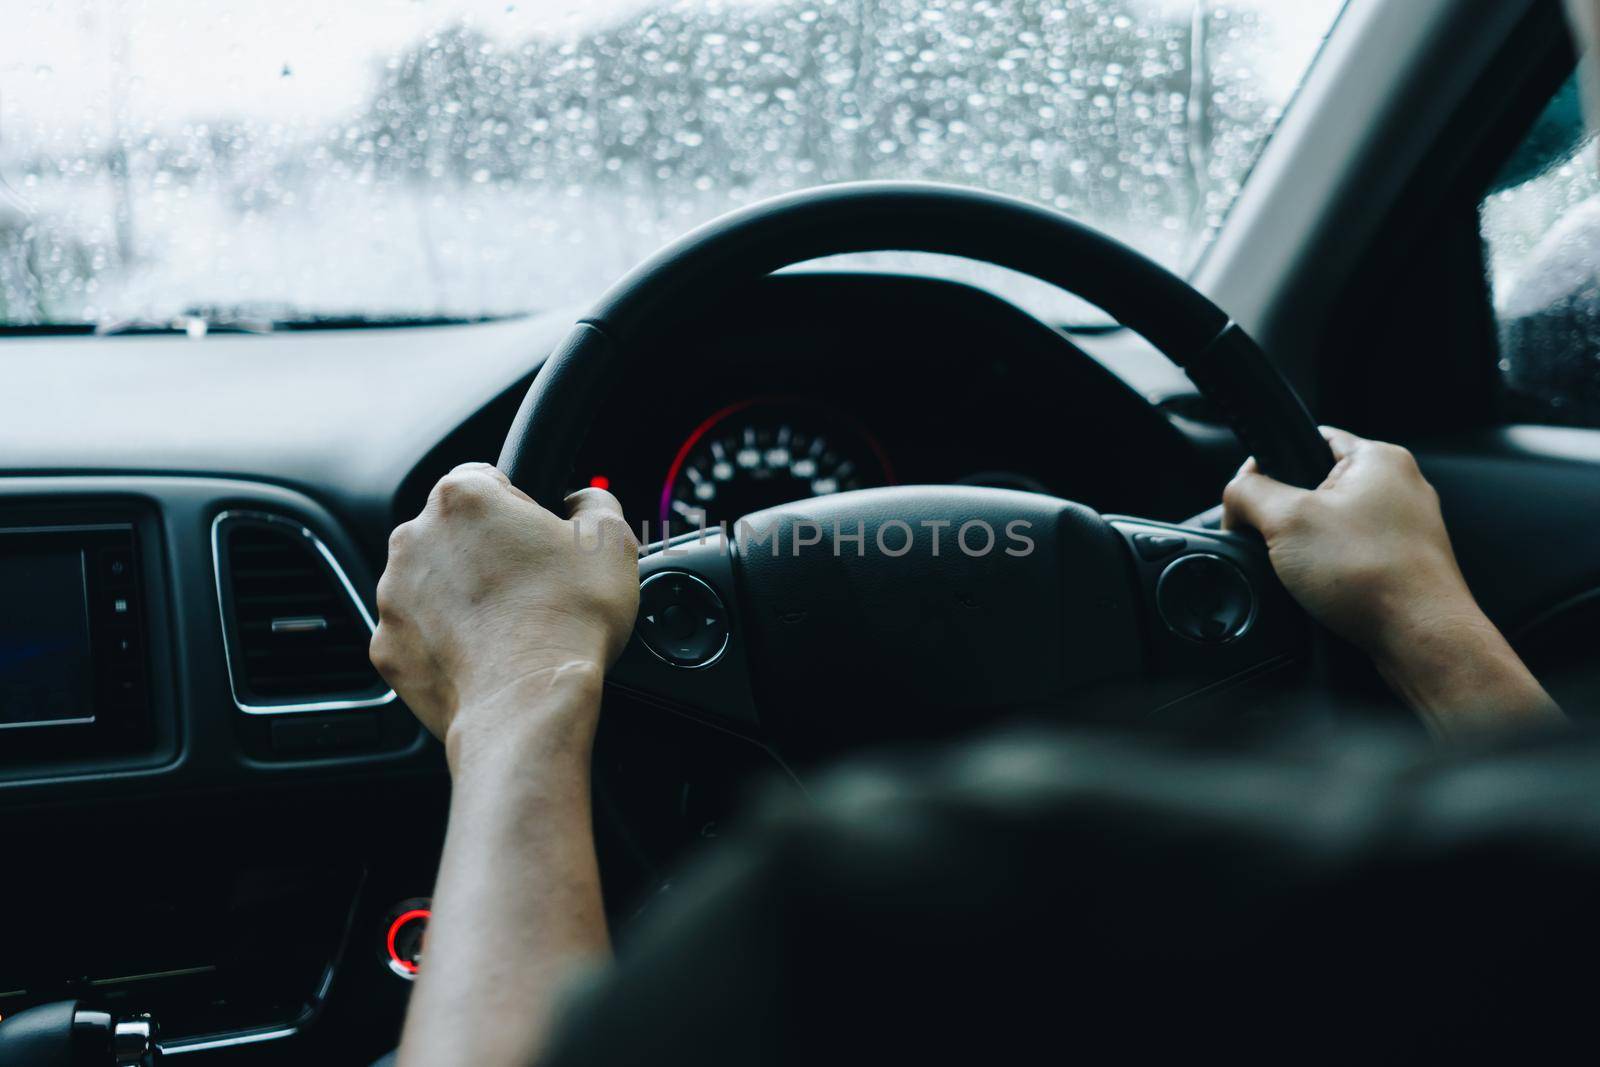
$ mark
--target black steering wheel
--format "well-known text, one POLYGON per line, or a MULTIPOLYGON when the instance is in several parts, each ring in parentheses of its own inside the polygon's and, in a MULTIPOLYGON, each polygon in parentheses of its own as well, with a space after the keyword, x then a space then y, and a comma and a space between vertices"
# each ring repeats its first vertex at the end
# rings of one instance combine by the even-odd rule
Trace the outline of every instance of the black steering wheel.
MULTIPOLYGON (((1307 645, 1305 619, 1278 585, 1258 541, 1208 530, 1098 514, 1085 506, 1047 496, 978 487, 933 486, 872 489, 799 501, 740 519, 728 530, 676 539, 641 556, 641 608, 633 639, 609 678, 613 685, 787 750, 816 752, 1009 708, 1062 704, 1084 693, 1137 693, 1144 706, 1158 706, 1294 659, 1307 645)), ((1049 282, 1100 307, 1184 369, 1270 475, 1303 488, 1318 485, 1335 461, 1297 395, 1243 330, 1185 281, 1116 240, 1048 209, 988 192, 917 183, 858 183, 791 194, 724 216, 664 249, 614 286, 544 363, 517 414, 498 463, 515 484, 557 512, 591 420, 616 380, 638 364, 649 341, 670 329, 714 329, 720 304, 747 284, 785 266, 833 254, 890 250, 949 254, 1009 268, 1049 282)))

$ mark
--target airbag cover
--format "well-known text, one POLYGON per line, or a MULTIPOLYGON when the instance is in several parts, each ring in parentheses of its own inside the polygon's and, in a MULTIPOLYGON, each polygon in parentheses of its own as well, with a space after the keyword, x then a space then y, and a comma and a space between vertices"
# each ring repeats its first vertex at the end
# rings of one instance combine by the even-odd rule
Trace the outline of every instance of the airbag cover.
POLYGON ((749 609, 746 624, 762 717, 783 732, 847 733, 853 744, 876 735, 903 736, 908 726, 967 722, 975 711, 1046 703, 1088 683, 1137 671, 1142 660, 1130 565, 1123 542, 1092 509, 1032 493, 974 487, 937 486, 872 489, 797 502, 747 516, 733 530, 738 574, 749 609))

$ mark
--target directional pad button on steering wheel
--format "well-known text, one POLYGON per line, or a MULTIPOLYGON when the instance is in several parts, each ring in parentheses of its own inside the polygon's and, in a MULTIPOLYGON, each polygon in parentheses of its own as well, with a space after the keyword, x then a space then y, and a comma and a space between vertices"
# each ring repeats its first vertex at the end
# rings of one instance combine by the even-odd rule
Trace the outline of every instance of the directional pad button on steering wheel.
POLYGON ((691 668, 707 666, 715 661, 727 647, 729 636, 727 613, 720 598, 708 584, 695 576, 679 571, 663 571, 650 576, 642 583, 636 631, 642 641, 655 655, 676 666, 691 668))

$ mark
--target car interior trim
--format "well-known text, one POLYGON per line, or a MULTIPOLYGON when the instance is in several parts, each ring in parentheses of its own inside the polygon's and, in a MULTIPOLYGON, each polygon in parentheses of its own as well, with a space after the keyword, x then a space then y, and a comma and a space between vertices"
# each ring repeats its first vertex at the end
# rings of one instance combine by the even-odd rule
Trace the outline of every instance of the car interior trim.
POLYGON ((231 509, 220 512, 211 523, 210 540, 214 575, 230 690, 235 706, 243 713, 253 715, 279 715, 353 710, 383 706, 393 702, 398 696, 392 688, 377 697, 264 704, 250 703, 242 696, 234 668, 234 660, 237 654, 227 621, 228 615, 224 594, 220 532, 230 520, 247 520, 265 522, 290 528, 306 538, 329 567, 369 633, 375 632, 376 623, 338 559, 321 539, 302 523, 274 513, 254 510, 231 509))
POLYGON ((1386 3, 1381 0, 1351 0, 1271 142, 1265 148, 1229 217, 1192 276, 1193 283, 1249 330, 1315 410, 1319 404, 1310 364, 1329 304, 1337 299, 1385 214, 1373 205, 1392 203, 1404 181, 1426 157, 1460 103, 1535 4, 1530 0, 1471 6, 1469 14, 1451 0, 1386 3), (1424 65, 1432 77, 1418 77, 1424 65))

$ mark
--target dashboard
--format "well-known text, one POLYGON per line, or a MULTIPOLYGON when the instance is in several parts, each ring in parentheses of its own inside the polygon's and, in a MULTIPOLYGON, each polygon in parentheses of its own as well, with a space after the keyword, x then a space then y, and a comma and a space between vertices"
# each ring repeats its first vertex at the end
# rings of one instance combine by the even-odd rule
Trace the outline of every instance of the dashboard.
MULTIPOLYGON (((1210 506, 1235 457, 1231 440, 1212 453, 1065 335, 986 292, 961 284, 922 278, 797 273, 775 275, 747 292, 730 295, 720 316, 656 339, 640 371, 620 383, 596 418, 569 485, 574 490, 597 484, 617 495, 631 524, 651 541, 799 498, 886 484, 976 484, 1051 493, 1107 511, 1180 519, 1210 506)), ((432 483, 456 462, 494 457, 521 392, 469 423, 418 466, 396 499, 403 518, 419 510, 432 483)))
MULTIPOLYGON (((568 312, 471 326, 207 338, 5 338, 0 414, 0 807, 8 816, 8 863, 28 876, 3 880, 0 909, 31 918, 0 961, 0 1012, 80 994, 160 1014, 171 1054, 203 1064, 247 1043, 322 1063, 374 1057, 395 1041, 442 835, 447 782, 438 749, 364 660, 390 529, 419 511, 437 477, 463 461, 494 459, 532 374, 575 317, 568 312)), ((961 482, 1047 492, 1109 511, 1179 519, 1212 503, 1234 454, 1205 447, 1066 336, 975 287, 903 276, 791 273, 728 296, 718 314, 663 336, 596 414, 571 485, 608 487, 646 542, 794 499, 877 485, 961 482)), ((727 817, 744 783, 774 771, 766 754, 709 728, 611 696, 596 753, 598 844, 615 915, 631 915, 727 817)))

